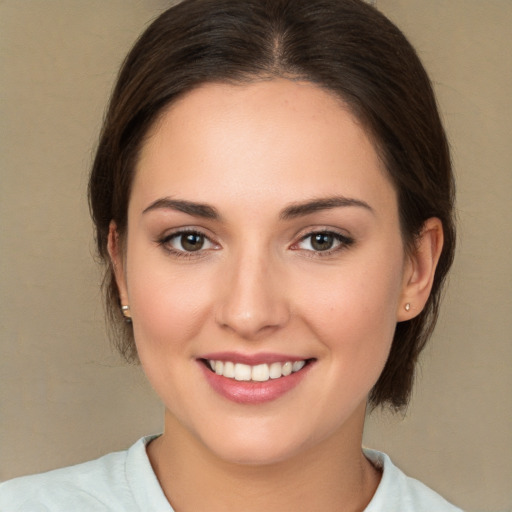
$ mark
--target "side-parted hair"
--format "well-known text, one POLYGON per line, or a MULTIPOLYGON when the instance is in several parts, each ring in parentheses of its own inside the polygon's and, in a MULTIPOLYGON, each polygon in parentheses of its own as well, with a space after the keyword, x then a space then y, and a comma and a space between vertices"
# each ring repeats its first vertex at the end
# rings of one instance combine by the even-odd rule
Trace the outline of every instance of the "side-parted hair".
POLYGON ((387 363, 369 398, 371 407, 388 404, 397 409, 406 405, 411 393, 417 360, 436 323, 442 286, 453 259, 455 243, 455 229, 453 219, 454 185, 448 145, 430 81, 414 49, 397 27, 373 7, 359 0, 184 0, 159 16, 142 34, 125 60, 110 100, 91 173, 89 187, 90 208, 96 231, 97 249, 105 265, 105 297, 114 343, 128 361, 138 361, 132 326, 124 320, 120 310, 119 294, 107 248, 110 221, 115 221, 121 241, 126 234, 128 204, 138 156, 148 131, 169 104, 199 85, 211 82, 241 84, 279 77, 309 81, 340 97, 368 132, 397 192, 401 230, 406 252, 412 250, 426 220, 431 217, 438 217, 443 223, 444 243, 430 296, 423 311, 413 319, 398 323, 387 363))

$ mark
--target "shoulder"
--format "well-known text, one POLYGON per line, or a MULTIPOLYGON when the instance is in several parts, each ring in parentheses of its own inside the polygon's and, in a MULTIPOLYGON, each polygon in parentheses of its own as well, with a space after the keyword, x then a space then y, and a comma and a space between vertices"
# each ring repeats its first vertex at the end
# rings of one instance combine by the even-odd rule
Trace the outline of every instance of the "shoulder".
POLYGON ((407 476, 395 466, 387 455, 377 451, 364 449, 365 456, 377 467, 382 468, 382 476, 381 481, 373 498, 364 512, 379 512, 385 510, 392 510, 396 512, 462 512, 461 510, 448 502, 434 491, 419 481, 407 476))
POLYGON ((76 465, 39 474, 17 478, 0 484, 0 511, 5 512, 61 512, 73 510, 92 510, 100 512, 118 510, 128 511, 135 510, 129 475, 137 461, 132 459, 142 458, 141 452, 145 452, 146 439, 140 439, 130 450, 112 453, 95 460, 76 465))

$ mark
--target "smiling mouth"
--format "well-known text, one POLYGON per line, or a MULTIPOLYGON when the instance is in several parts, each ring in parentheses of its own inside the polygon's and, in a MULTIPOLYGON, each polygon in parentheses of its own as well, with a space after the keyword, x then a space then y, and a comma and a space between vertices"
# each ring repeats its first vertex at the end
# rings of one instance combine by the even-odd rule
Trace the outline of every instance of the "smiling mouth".
POLYGON ((301 370, 313 360, 311 359, 281 362, 276 362, 269 364, 264 364, 251 365, 240 363, 236 363, 229 361, 224 361, 208 359, 203 361, 207 368, 218 375, 238 381, 266 382, 266 381, 279 379, 288 376, 301 370))

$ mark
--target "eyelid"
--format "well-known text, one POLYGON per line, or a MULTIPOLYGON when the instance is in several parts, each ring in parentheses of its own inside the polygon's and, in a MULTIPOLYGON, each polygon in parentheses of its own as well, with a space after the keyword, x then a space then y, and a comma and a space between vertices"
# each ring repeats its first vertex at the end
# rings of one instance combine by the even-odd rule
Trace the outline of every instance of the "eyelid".
POLYGON ((353 236, 349 234, 347 230, 331 226, 325 225, 311 225, 301 229, 295 234, 294 238, 299 241, 312 235, 317 234, 326 233, 334 235, 343 239, 349 240, 353 240, 353 236))

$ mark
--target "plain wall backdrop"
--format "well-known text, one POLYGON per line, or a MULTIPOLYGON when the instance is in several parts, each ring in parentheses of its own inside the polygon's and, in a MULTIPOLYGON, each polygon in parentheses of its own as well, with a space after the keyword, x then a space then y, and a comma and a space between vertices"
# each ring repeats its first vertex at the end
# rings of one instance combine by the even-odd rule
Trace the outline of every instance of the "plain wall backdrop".
MULTIPOLYGON (((104 326, 99 272, 93 258, 94 246, 86 199, 87 177, 106 102, 121 61, 140 31, 171 3, 160 0, 2 0, 0 8, 0 480, 84 461, 118 449, 125 449, 139 437, 162 429, 162 408, 139 369, 127 366, 111 351, 104 326)), ((387 451, 399 466, 468 511, 512 511, 512 140, 512 1, 500 0, 377 0, 376 6, 397 23, 415 45, 434 83, 451 144, 458 188, 459 247, 438 328, 423 357, 413 400, 405 416, 375 412, 369 417, 364 444, 387 451)))

